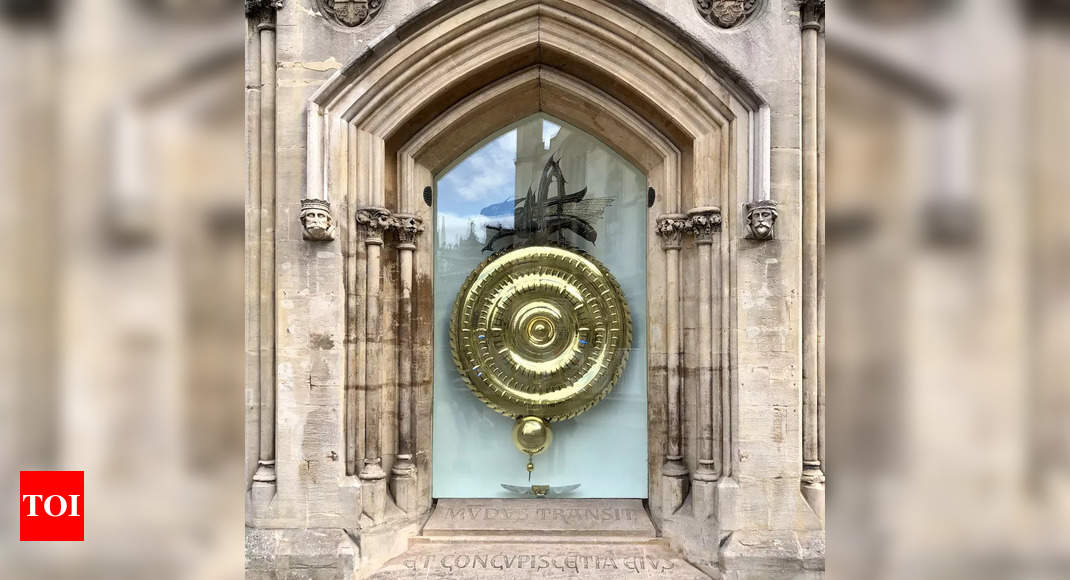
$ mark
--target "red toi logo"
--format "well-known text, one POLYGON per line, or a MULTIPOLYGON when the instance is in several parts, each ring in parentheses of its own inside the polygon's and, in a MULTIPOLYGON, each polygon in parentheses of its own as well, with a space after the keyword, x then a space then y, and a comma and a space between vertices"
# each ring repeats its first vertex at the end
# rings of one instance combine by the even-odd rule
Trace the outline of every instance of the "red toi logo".
POLYGON ((20 541, 84 541, 84 471, 20 471, 20 541))

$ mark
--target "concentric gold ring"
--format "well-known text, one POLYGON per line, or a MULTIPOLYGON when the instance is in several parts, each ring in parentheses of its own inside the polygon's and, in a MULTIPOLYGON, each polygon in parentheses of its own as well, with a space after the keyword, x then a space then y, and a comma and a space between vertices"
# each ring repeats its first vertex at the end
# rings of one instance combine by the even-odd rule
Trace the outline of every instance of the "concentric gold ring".
POLYGON ((466 383, 482 401, 498 412, 511 417, 533 416, 555 421, 577 416, 603 399, 619 379, 627 360, 632 336, 630 312, 618 283, 603 265, 590 256, 556 246, 531 246, 492 256, 476 268, 461 287, 451 316, 451 348, 454 362, 466 383))

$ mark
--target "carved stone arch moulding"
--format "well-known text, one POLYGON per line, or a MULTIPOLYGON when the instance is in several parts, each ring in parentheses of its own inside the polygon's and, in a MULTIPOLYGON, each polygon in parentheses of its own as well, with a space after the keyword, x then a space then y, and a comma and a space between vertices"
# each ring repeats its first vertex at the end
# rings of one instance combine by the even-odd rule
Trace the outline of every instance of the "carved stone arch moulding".
POLYGON ((306 198, 331 201, 337 209, 346 289, 346 397, 346 475, 359 480, 361 509, 372 525, 388 522, 399 513, 414 517, 430 508, 430 396, 433 316, 418 310, 430 304, 433 226, 420 236, 394 230, 386 237, 368 229, 365 217, 370 209, 433 225, 433 214, 420 199, 436 174, 485 137, 529 115, 544 112, 593 134, 645 172, 650 186, 659 192, 648 219, 648 394, 652 420, 649 430, 649 484, 652 513, 659 520, 682 509, 692 473, 704 465, 711 479, 733 475, 732 365, 718 364, 720 379, 705 382, 702 399, 717 407, 708 414, 722 429, 700 450, 684 444, 695 436, 687 431, 715 432, 709 425, 691 425, 681 419, 681 402, 687 395, 683 349, 705 348, 706 373, 719 353, 728 356, 718 337, 729 334, 733 296, 727 292, 705 294, 711 321, 725 321, 701 327, 708 339, 684 346, 682 298, 690 282, 681 272, 709 259, 707 267, 725 281, 732 262, 731 227, 705 231, 701 254, 691 242, 661 246, 658 216, 685 215, 694 208, 733 207, 751 198, 762 156, 751 154, 751 145, 760 139, 762 101, 748 88, 710 68, 717 55, 696 54, 673 33, 662 31, 641 3, 604 0, 475 0, 442 7, 428 18, 411 20, 388 41, 339 70, 309 99, 306 198), (380 268, 383 259, 398 267, 380 268))

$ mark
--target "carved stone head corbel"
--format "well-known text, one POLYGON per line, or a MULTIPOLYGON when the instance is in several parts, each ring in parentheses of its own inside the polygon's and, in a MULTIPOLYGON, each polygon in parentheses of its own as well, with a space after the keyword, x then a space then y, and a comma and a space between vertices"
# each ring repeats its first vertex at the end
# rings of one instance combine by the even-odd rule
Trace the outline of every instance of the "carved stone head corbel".
POLYGON ((303 236, 305 240, 316 241, 334 241, 335 225, 330 210, 330 204, 326 200, 312 199, 302 199, 301 204, 300 217, 303 227, 303 236))
POLYGON ((778 216, 778 212, 776 208, 776 202, 771 200, 760 200, 745 204, 747 232, 747 238, 757 240, 769 240, 774 238, 774 227, 778 216))

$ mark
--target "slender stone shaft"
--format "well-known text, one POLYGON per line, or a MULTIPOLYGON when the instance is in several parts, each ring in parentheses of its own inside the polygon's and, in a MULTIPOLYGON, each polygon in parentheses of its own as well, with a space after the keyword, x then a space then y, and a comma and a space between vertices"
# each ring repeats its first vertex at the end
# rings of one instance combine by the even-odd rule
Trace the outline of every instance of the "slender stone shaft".
POLYGON ((668 324, 667 328, 668 374, 668 427, 669 435, 667 461, 679 463, 682 459, 681 442, 681 429, 680 378, 679 367, 680 353, 679 322, 680 318, 679 305, 679 249, 668 249, 666 257, 668 269, 666 283, 668 324))
POLYGON ((725 233, 726 227, 722 222, 718 250, 718 282, 720 286, 720 321, 716 352, 719 357, 719 368, 718 379, 720 399, 720 419, 718 427, 713 433, 720 435, 721 452, 719 464, 719 473, 722 478, 729 478, 733 472, 733 421, 731 379, 731 283, 730 240, 725 233))
POLYGON ((668 214, 658 218, 658 233, 661 237, 666 260, 666 335, 665 339, 667 359, 667 432, 666 455, 662 470, 663 475, 670 477, 684 477, 688 474, 687 466, 683 463, 682 446, 680 384, 680 333, 682 324, 680 317, 679 257, 682 236, 687 226, 686 216, 682 214, 668 214))
POLYGON ((393 470, 396 475, 408 475, 413 469, 413 450, 412 393, 413 386, 412 375, 412 305, 413 261, 416 248, 416 239, 423 229, 420 218, 407 214, 399 214, 394 221, 399 242, 400 287, 398 330, 398 407, 397 411, 398 423, 398 460, 395 464, 393 470))
POLYGON ((412 454, 412 428, 410 414, 411 407, 412 369, 411 342, 412 310, 411 297, 413 248, 402 248, 400 252, 401 285, 400 310, 398 333, 398 424, 399 447, 398 464, 401 468, 411 464, 412 454))
POLYGON ((258 26, 260 41, 260 59, 261 103, 259 120, 260 136, 259 144, 260 162, 260 334, 260 423, 259 466, 254 480, 262 482, 274 482, 276 401, 274 368, 275 302, 275 148, 276 76, 275 31, 273 23, 264 23, 258 26))
POLYGON ((803 188, 802 211, 803 256, 802 265, 802 303, 803 355, 802 363, 803 459, 802 483, 804 495, 819 515, 823 517, 824 506, 823 487, 824 479, 819 458, 819 419, 818 404, 819 382, 818 353, 819 349, 818 282, 819 277, 818 264, 820 249, 818 244, 820 191, 818 185, 819 161, 818 92, 818 38, 823 17, 824 3, 816 0, 807 0, 801 5, 802 17, 802 108, 803 188))
POLYGON ((721 449, 720 441, 715 441, 715 434, 719 432, 720 413, 714 402, 719 403, 719 398, 715 398, 715 387, 713 379, 713 342, 712 305, 713 298, 711 276, 713 266, 711 249, 715 230, 720 221, 719 209, 710 207, 694 208, 689 213, 689 224, 697 245, 699 256, 698 272, 699 276, 698 323, 699 375, 699 410, 698 417, 699 449, 698 468, 694 476, 694 480, 711 482, 717 480, 721 449))
POLYGON ((817 96, 818 164, 817 171, 818 193, 817 240, 818 262, 817 305, 817 362, 818 370, 817 417, 818 459, 823 473, 827 470, 825 459, 825 435, 826 347, 825 336, 826 332, 825 295, 825 222, 826 194, 825 190, 826 170, 825 146, 826 142, 825 113, 825 34, 823 28, 818 35, 817 70, 817 96))
POLYGON ((379 315, 380 311, 380 257, 382 242, 382 237, 369 235, 366 241, 367 252, 366 303, 366 357, 364 386, 366 395, 365 456, 363 470, 360 477, 374 479, 383 476, 381 461, 381 405, 382 391, 380 345, 381 335, 379 315))

